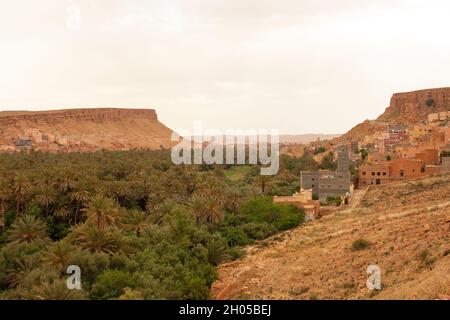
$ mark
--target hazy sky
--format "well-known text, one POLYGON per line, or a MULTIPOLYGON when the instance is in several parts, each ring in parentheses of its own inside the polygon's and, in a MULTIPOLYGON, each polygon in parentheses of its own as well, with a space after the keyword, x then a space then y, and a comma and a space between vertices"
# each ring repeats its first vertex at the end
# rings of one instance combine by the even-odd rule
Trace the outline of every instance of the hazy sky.
POLYGON ((162 121, 173 129, 192 127, 194 121, 201 120, 208 128, 277 128, 283 133, 342 133, 364 119, 375 117, 384 111, 393 92, 450 85, 450 2, 446 0, 242 0, 72 0, 16 0, 12 1, 0 0, 0 110, 22 109, 37 110, 77 107, 155 107, 162 121), (81 12, 78 26, 77 9, 81 12))

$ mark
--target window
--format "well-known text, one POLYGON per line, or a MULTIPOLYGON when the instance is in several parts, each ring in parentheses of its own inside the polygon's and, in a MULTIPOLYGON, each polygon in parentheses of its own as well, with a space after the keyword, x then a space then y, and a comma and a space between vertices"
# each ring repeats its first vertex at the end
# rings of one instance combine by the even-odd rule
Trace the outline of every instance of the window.
POLYGON ((365 176, 366 176, 366 172, 362 172, 362 175, 365 176))
POLYGON ((386 172, 383 172, 383 176, 386 176, 386 172))
POLYGON ((375 172, 372 172, 372 176, 375 176, 375 172))

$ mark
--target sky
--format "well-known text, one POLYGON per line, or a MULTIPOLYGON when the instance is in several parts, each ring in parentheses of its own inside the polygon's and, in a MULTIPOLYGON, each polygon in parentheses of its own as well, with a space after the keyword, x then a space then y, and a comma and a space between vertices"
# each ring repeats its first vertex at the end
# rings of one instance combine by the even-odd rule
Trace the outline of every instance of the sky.
POLYGON ((344 133, 359 122, 377 117, 386 108, 393 93, 426 88, 450 86, 450 2, 446 0, 163 0, 18 0, 12 1, 0 0, 0 110, 47 110, 51 109, 103 107, 155 108, 162 122, 174 130, 193 128, 194 121, 202 121, 203 127, 214 129, 276 129, 285 134, 318 133, 344 133))

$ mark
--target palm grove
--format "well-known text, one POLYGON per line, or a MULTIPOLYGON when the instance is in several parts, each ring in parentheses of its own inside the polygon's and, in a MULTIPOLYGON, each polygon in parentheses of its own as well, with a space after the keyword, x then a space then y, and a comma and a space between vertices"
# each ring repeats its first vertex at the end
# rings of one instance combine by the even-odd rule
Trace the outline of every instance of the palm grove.
POLYGON ((169 150, 52 154, 37 152, 0 155, 0 299, 208 299, 210 286, 216 279, 215 267, 221 263, 240 258, 243 253, 242 247, 281 231, 297 226, 304 221, 302 212, 293 206, 273 206, 270 195, 291 194, 298 189, 298 177, 300 170, 315 170, 320 166, 307 154, 301 158, 281 157, 279 174, 273 177, 260 177, 258 167, 218 166, 176 166, 171 163, 169 150), (68 290, 66 284, 68 265, 78 265, 82 271, 82 290, 68 290))

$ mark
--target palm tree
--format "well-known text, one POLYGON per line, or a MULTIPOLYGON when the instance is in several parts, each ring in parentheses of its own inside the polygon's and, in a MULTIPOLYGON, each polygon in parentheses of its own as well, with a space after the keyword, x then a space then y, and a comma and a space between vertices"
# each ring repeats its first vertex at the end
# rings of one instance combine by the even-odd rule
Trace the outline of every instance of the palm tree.
POLYGON ((28 193, 30 186, 28 179, 23 173, 20 172, 15 175, 13 183, 13 193, 16 203, 16 213, 19 213, 23 202, 25 198, 28 193))
POLYGON ((0 182, 0 210, 6 210, 7 208, 8 201, 10 200, 11 196, 11 191, 10 193, 11 187, 11 186, 9 182, 5 179, 1 179, 0 182))
POLYGON ((83 291, 77 290, 69 290, 65 281, 61 279, 53 281, 52 283, 45 282, 37 286, 34 286, 29 294, 27 294, 25 298, 32 300, 82 300, 86 299, 83 291))
POLYGON ((82 250, 99 253, 103 252, 105 253, 112 254, 121 251, 127 253, 129 250, 128 240, 117 227, 111 227, 100 229, 94 224, 91 222, 86 222, 84 224, 71 228, 72 232, 69 236, 68 240, 72 242, 75 245, 79 246, 82 250))
POLYGON ((121 216, 120 221, 120 226, 125 230, 134 232, 139 237, 143 231, 149 228, 153 224, 150 218, 145 212, 138 210, 134 210, 128 211, 124 210, 121 216))
POLYGON ((55 191, 52 187, 48 185, 44 185, 39 188, 38 193, 36 197, 36 201, 37 201, 39 205, 43 206, 45 209, 45 214, 48 215, 48 210, 50 205, 52 205, 56 202, 57 196, 55 191))
POLYGON ((76 176, 75 171, 70 168, 68 169, 64 169, 64 171, 59 173, 58 176, 60 177, 56 183, 56 188, 60 191, 66 194, 72 190, 75 184, 76 180, 76 176))
POLYGON ((31 215, 23 215, 25 216, 18 217, 12 225, 9 231, 8 240, 10 242, 27 243, 36 242, 41 243, 45 243, 50 240, 47 233, 47 227, 44 221, 31 215))
POLYGON ((96 226, 99 230, 103 229, 111 225, 114 225, 118 215, 118 211, 117 204, 112 199, 106 198, 102 196, 95 196, 91 201, 88 208, 83 209, 83 211, 87 216, 88 220, 94 222, 96 226))
POLYGON ((88 203, 89 199, 89 193, 84 185, 77 185, 75 189, 69 195, 70 200, 75 203, 75 205, 74 224, 78 224, 77 223, 79 217, 79 213, 81 208, 88 203))
POLYGON ((230 258, 226 244, 218 240, 211 240, 207 243, 208 257, 208 262, 213 265, 218 265, 229 260, 230 258))
POLYGON ((68 241, 62 240, 55 243, 51 246, 46 254, 43 259, 44 262, 48 262, 52 265, 58 268, 63 273, 72 254, 76 249, 75 247, 71 245, 68 241))
POLYGON ((7 269, 7 274, 6 279, 8 283, 9 287, 16 287, 24 278, 30 271, 36 268, 40 265, 40 260, 39 255, 36 254, 32 255, 21 256, 14 260, 14 267, 8 270, 7 269))
POLYGON ((222 205, 223 201, 220 197, 216 196, 203 197, 201 196, 194 196, 191 202, 191 206, 194 211, 197 222, 204 221, 211 223, 215 223, 220 221, 223 219, 224 215, 222 211, 222 205))

